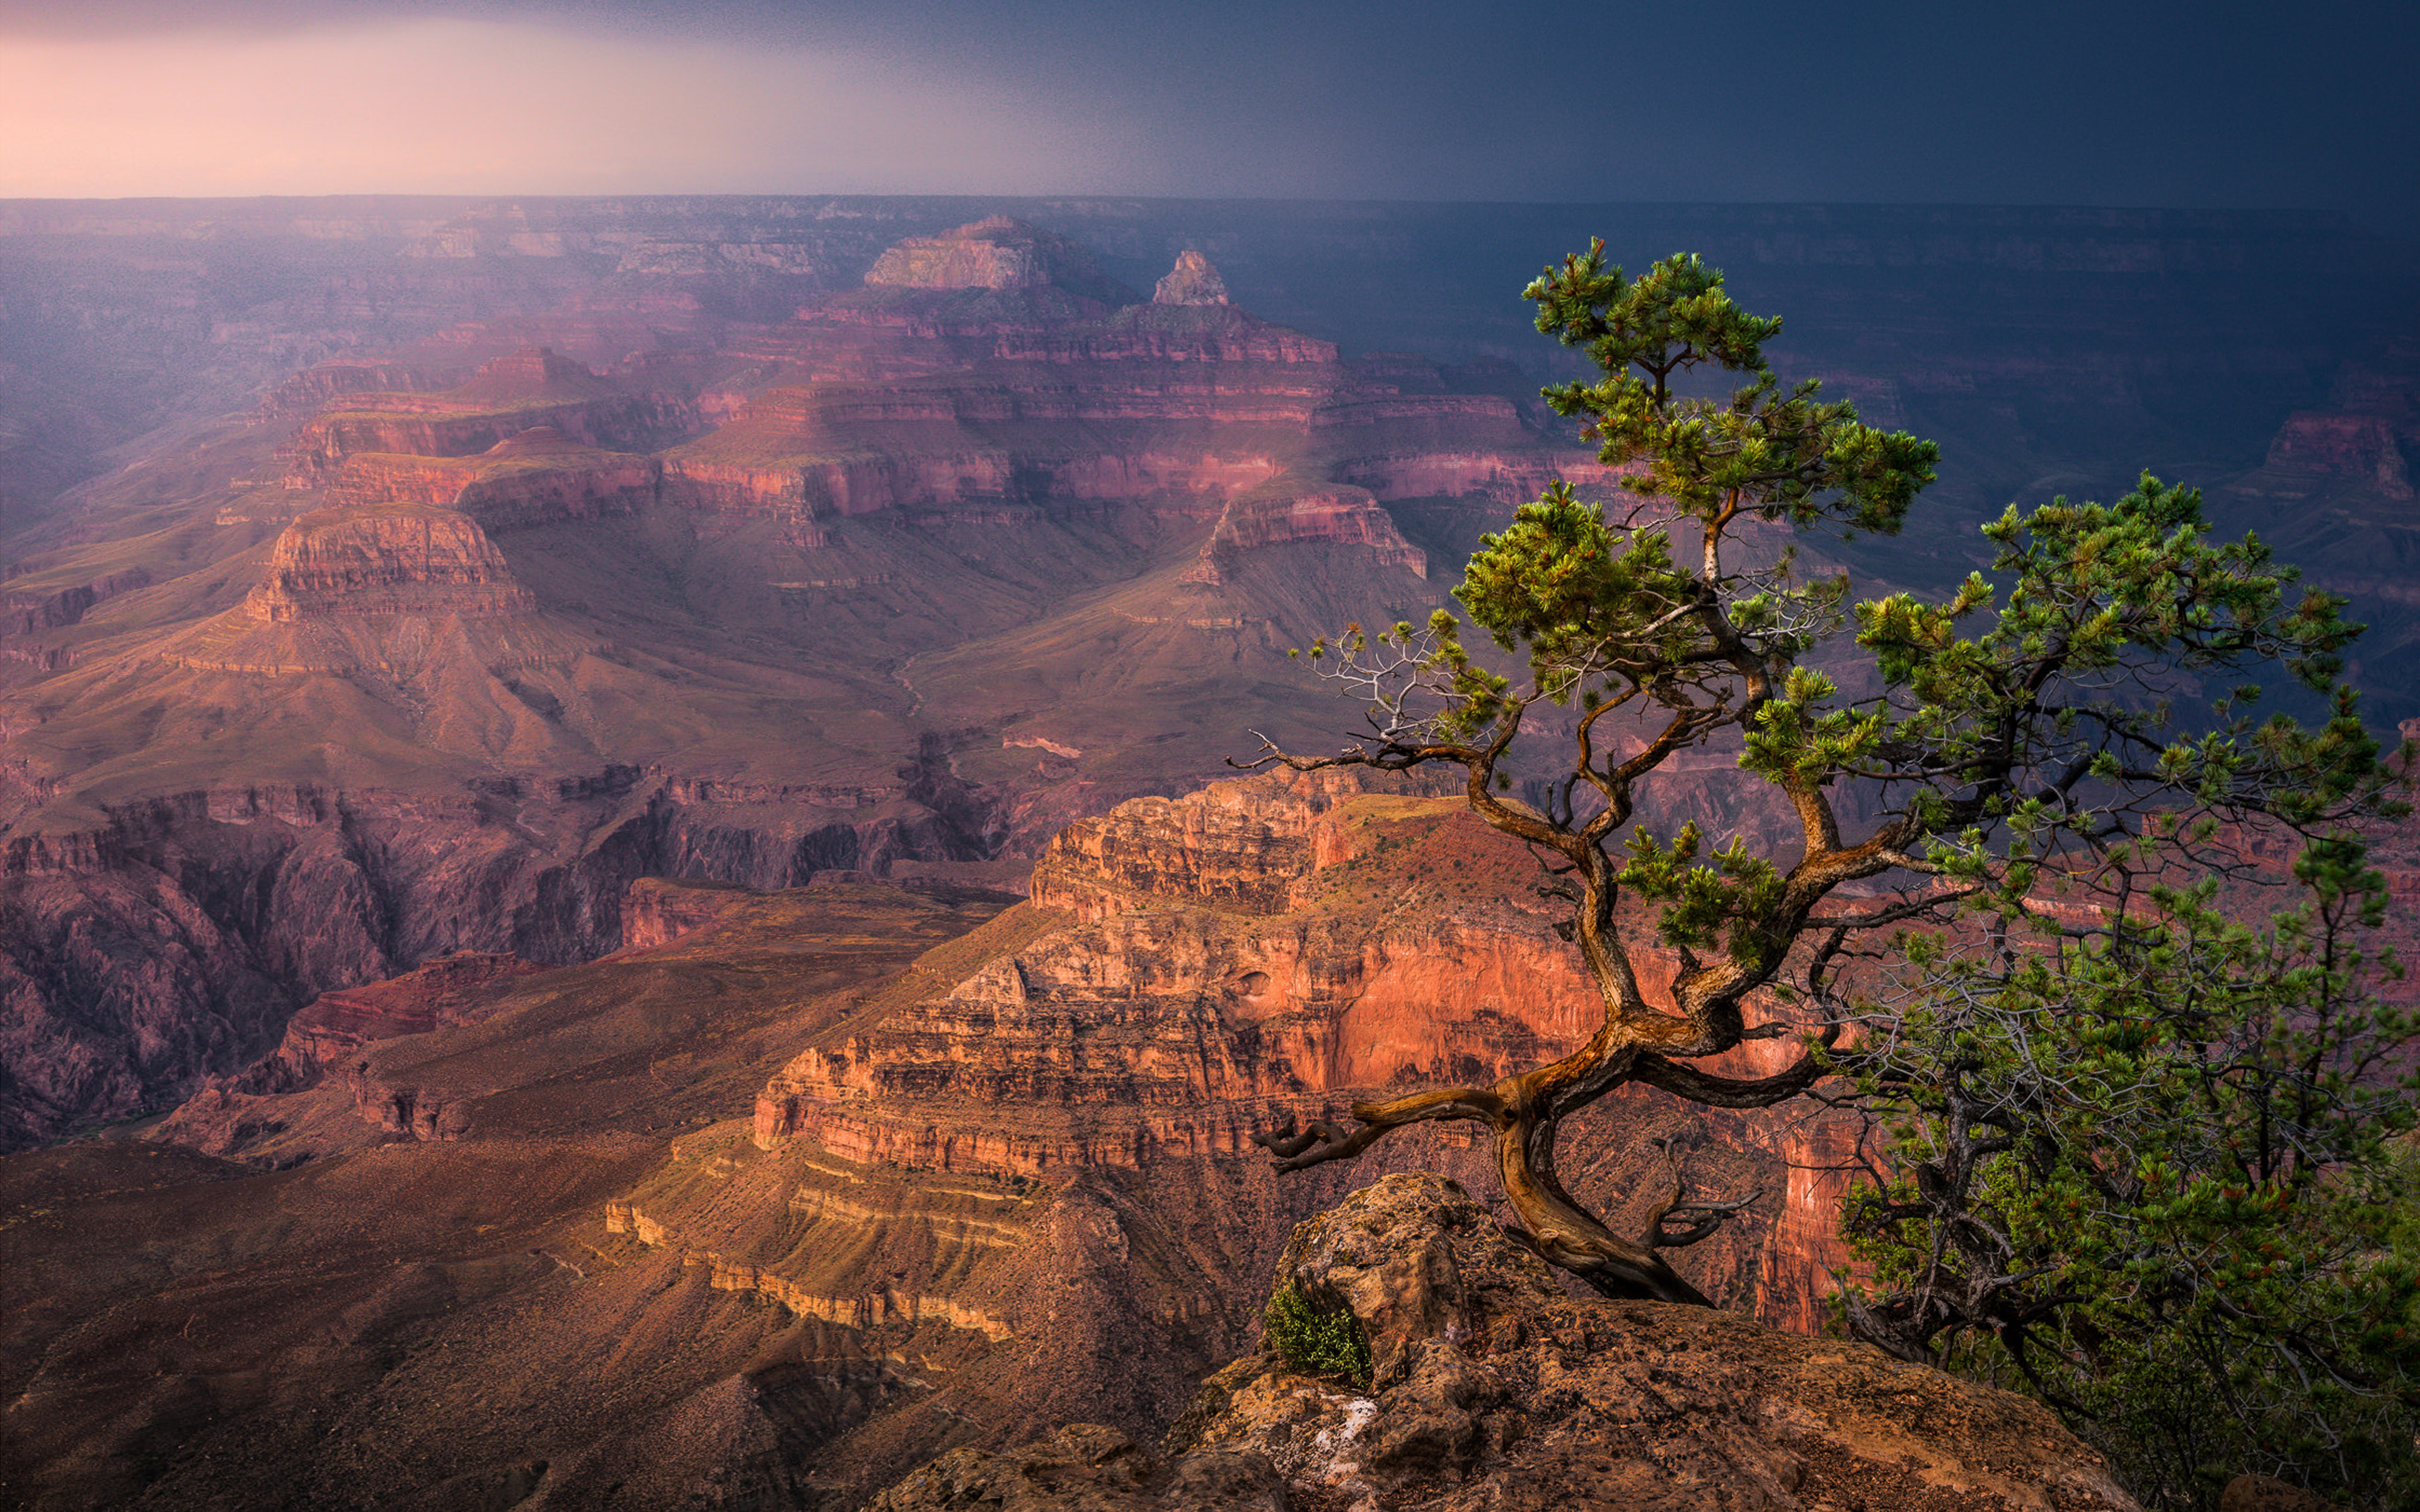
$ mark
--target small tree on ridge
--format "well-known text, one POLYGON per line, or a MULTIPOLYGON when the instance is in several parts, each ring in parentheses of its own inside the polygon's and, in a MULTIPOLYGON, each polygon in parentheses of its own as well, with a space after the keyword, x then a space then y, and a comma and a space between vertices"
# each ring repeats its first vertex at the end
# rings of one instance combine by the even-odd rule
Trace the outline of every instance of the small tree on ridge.
POLYGON ((1798 1095, 1824 1076, 1846 1013, 1837 974, 1856 941, 1965 904, 2018 913, 2050 874, 2091 882, 2151 814, 2183 809, 2319 833, 2378 806, 2380 756, 2344 692, 2317 729, 2280 717, 2257 726, 2228 710, 2207 733, 2177 735, 2156 706, 2164 681, 2283 659, 2311 687, 2333 690, 2339 651, 2355 633, 2329 594, 2297 594, 2256 540, 2211 545, 2196 492, 2150 479, 2118 503, 2012 508, 1983 531, 1996 548, 1995 584, 1976 573, 1944 602, 1900 594, 1851 607, 1845 579, 1807 581, 1742 539, 1751 526, 1895 534, 1934 471, 1933 444, 1869 426, 1810 382, 1783 388, 1761 355, 1781 323, 1740 311, 1699 258, 1680 255, 1628 281, 1596 243, 1528 285, 1541 330, 1589 352, 1604 377, 1544 391, 1557 411, 1580 420, 1635 498, 1615 515, 1557 483, 1476 553, 1454 594, 1472 623, 1524 664, 1519 676, 1497 675, 1470 655, 1454 613, 1312 646, 1320 670, 1366 703, 1367 733, 1331 755, 1264 748, 1248 766, 1461 766, 1470 810, 1542 855, 1604 1007, 1600 1027, 1571 1056, 1483 1086, 1444 1088, 1353 1106, 1351 1126, 1324 1119, 1255 1136, 1287 1171, 1357 1156, 1398 1127, 1442 1119, 1488 1124, 1507 1196, 1541 1255, 1610 1295, 1706 1302, 1657 1252, 1712 1232, 1722 1205, 1662 1204, 1645 1235, 1618 1236, 1561 1187, 1555 1160, 1560 1120, 1633 1081, 1709 1107, 1761 1108, 1798 1095), (1772 786, 1796 821, 1794 856, 1634 824, 1644 780, 1683 750, 1735 740, 1741 766, 1772 786), (1570 707, 1577 720, 1541 805, 1509 796, 1514 744, 1541 704, 1570 707), (1626 896, 1649 906, 1657 937, 1681 962, 1668 1010, 1650 1001, 1615 918, 1626 896), (1806 1040, 1795 1064, 1761 1079, 1718 1076, 1695 1064, 1758 1036, 1806 1040), (1851 627, 1882 691, 1850 698, 1809 656, 1851 627), (1735 376, 1729 399, 1681 397, 1673 381, 1700 369, 1735 376), (1853 837, 1838 800, 1846 785, 1862 785, 1882 816, 1853 837), (1898 886, 1878 899, 1838 897, 1844 885, 1886 877, 1898 886))

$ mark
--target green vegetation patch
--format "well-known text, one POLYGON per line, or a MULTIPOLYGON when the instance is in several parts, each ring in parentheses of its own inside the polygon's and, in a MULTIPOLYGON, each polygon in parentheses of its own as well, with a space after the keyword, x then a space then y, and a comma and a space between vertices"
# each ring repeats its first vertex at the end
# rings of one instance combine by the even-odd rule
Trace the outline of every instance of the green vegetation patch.
POLYGON ((1292 1282, 1273 1294, 1264 1315, 1266 1336, 1291 1366, 1308 1374, 1346 1377, 1357 1386, 1366 1390, 1372 1384, 1372 1354, 1356 1317, 1346 1307, 1322 1308, 1292 1282))

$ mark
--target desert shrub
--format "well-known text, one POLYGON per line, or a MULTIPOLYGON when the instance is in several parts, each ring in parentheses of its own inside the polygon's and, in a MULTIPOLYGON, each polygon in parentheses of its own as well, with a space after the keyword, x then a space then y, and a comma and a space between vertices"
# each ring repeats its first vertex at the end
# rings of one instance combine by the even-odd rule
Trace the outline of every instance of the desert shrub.
POLYGON ((1372 1354, 1357 1319, 1347 1307, 1323 1308, 1291 1282, 1273 1294, 1264 1312, 1265 1335, 1291 1366, 1309 1374, 1347 1377, 1356 1385, 1367 1389, 1372 1381, 1372 1354))
POLYGON ((2221 906, 2218 879, 2148 889, 2150 908, 2109 913, 2082 939, 2002 933, 1994 949, 1958 950, 1934 940, 1907 941, 1909 1001, 1849 1056, 1846 1100, 1870 1113, 1869 1178, 1848 1196, 1842 1228, 1871 1277, 1841 1298, 1851 1332, 1897 1353, 2036 1395, 2105 1454, 2129 1491, 2159 1512, 2209 1512, 2237 1472, 2254 1470, 2379 1512, 2420 1504, 2419 1259, 2406 1136, 2420 1114, 2406 1069, 2420 1050, 2420 1019, 2375 991, 2399 972, 2391 955, 2364 945, 2385 913, 2389 889, 2356 839, 2315 838, 2294 866, 2307 900, 2259 926, 2221 906))

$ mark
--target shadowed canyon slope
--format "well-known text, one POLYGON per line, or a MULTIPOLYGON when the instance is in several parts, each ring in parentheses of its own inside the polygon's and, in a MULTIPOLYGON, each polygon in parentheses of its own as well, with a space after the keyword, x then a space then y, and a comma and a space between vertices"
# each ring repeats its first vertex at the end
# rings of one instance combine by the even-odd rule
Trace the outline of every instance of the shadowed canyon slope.
POLYGON ((2389 559, 2412 523, 2395 482, 2410 432, 2411 250, 2293 216, 2092 211, 1464 208, 668 197, 627 200, 23 204, 0 207, 0 359, 27 379, 0 388, 0 1140, 15 1146, 160 1107, 271 1050, 302 1003, 463 949, 568 964, 624 944, 626 889, 648 874, 787 887, 823 876, 933 874, 1013 884, 1066 820, 1200 783, 1257 728, 1295 742, 1330 740, 1339 712, 1280 653, 1346 619, 1416 615, 1440 602, 1473 538, 1555 471, 1590 472, 1534 396, 1575 361, 1528 333, 1516 288, 1542 262, 1601 230, 1631 262, 1687 245, 1727 267, 1744 301, 1786 315, 1785 376, 1824 375, 1881 422, 1940 437, 1949 455, 1936 518, 1899 541, 1841 548, 1869 576, 1922 583, 1965 569, 1970 521, 2012 496, 2120 489, 2139 465, 2242 487, 2251 516, 2294 496, 2319 575, 2380 604, 2379 707, 2408 695, 2389 559), (2264 268, 2317 270, 2280 293, 2264 268))
MULTIPOLYGON (((258 1067, 214 1083, 144 1139, 85 1140, 0 1162, 8 1241, 8 1478, 67 1505, 321 1505, 370 1468, 405 1505, 469 1508, 509 1481, 536 1506, 675 1504, 699 1491, 731 1505, 847 1505, 945 1447, 1020 1443, 1035 1422, 1094 1421, 1156 1439, 1208 1373, 1250 1347, 1269 1273, 1293 1223, 1389 1170, 1442 1169, 1488 1193, 1490 1156, 1444 1127, 1410 1132, 1353 1165, 1278 1178, 1248 1132, 1414 1076, 1485 1073, 1557 1052, 1583 1032, 1592 994, 1529 893, 1536 864, 1443 800, 1287 775, 1220 785, 1181 800, 1140 799, 1052 842, 1027 902, 951 887, 828 886, 784 892, 642 881, 624 909, 637 944, 598 963, 548 969, 476 954, 318 1000, 258 1067)), ((1804 1322, 1829 1228, 1796 1170, 1817 1135, 1784 1119, 1711 1119, 1645 1093, 1612 1099, 1574 1131, 1562 1169, 1621 1226, 1637 1226, 1665 1166, 1648 1138, 1677 1135, 1699 1190, 1761 1196, 1749 1217, 1678 1262, 1733 1309, 1804 1322)))

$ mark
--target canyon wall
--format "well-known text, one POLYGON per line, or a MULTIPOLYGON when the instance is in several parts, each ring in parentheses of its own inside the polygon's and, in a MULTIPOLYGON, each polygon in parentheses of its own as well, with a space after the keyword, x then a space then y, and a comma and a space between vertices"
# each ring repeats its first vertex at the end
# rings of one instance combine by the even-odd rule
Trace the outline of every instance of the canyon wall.
MULTIPOLYGON (((1426 799, 1370 789, 1352 773, 1280 774, 1216 785, 1178 800, 1140 799, 1068 827, 1033 872, 1031 908, 1066 920, 974 971, 946 995, 895 1009, 877 1025, 799 1057, 758 1098, 753 1138, 770 1151, 798 1139, 850 1162, 1039 1180, 1100 1167, 1153 1173, 1187 1161, 1263 1161, 1249 1136, 1297 1116, 1339 1117, 1351 1102, 1391 1088, 1488 1081, 1569 1053, 1596 1029, 1603 1010, 1575 949, 1553 932, 1559 914, 1528 894, 1536 868, 1524 852, 1466 814, 1459 797, 1426 799)), ((1766 1199, 1721 1242, 1674 1259, 1783 1327, 1812 1328, 1842 1253, 1832 1232, 1842 1131, 1800 1110, 1745 1116, 1698 1108, 1635 1088, 1613 1100, 1608 1119, 1622 1134, 1566 1155, 1565 1172, 1606 1182, 1609 1219, 1645 1194, 1653 1157, 1621 1141, 1644 1127, 1676 1126, 1727 1175, 1761 1184, 1766 1199)), ((1797 1055, 1789 1041, 1757 1041, 1712 1064, 1729 1074, 1767 1074, 1797 1055)), ((1634 945, 1651 995, 1666 990, 1678 961, 1634 945)), ((1481 1136, 1450 1129, 1440 1137, 1470 1145, 1481 1136)))
POLYGON ((349 456, 359 453, 461 456, 491 451, 535 428, 598 449, 644 453, 699 429, 700 419, 694 399, 675 393, 625 392, 575 362, 543 347, 523 348, 483 363, 468 380, 438 393, 380 389, 339 390, 276 448, 291 488, 336 486, 349 456))
POLYGON ((11 839, 0 856, 0 966, 10 1006, 0 1045, 12 1077, 0 1093, 0 1138, 21 1146, 184 1099, 209 1075, 234 1073, 272 1050, 297 1009, 323 993, 378 981, 458 951, 504 952, 539 963, 587 960, 623 946, 623 898, 640 876, 707 876, 766 887, 799 886, 826 872, 882 872, 893 858, 979 858, 983 842, 900 792, 753 790, 659 770, 612 770, 538 793, 508 786, 448 799, 415 793, 241 789, 169 795, 111 812, 104 825, 74 834, 11 839), (515 818, 536 805, 547 810, 545 832, 515 818))
POLYGON ((306 516, 280 535, 264 581, 247 599, 247 609, 261 620, 279 625, 330 613, 366 615, 457 615, 493 618, 531 612, 536 603, 513 578, 509 564, 472 517, 448 508, 335 508, 306 516))
MULTIPOLYGON (((567 1505, 632 1493, 675 1504, 706 1484, 768 1501, 845 1507, 944 1449, 1013 1443, 1032 1422, 1097 1421, 1145 1443, 1185 1424, 1204 1375, 1243 1387, 1267 1289, 1303 1257, 1296 1226, 1364 1185, 1450 1196, 1456 1228, 1488 1241, 1504 1219, 1489 1149, 1466 1124, 1403 1129, 1357 1159, 1280 1176, 1249 1134, 1385 1090, 1486 1078, 1567 1051, 1595 1026, 1595 995, 1527 856, 1431 786, 1347 773, 1275 774, 1131 803, 1067 827, 1037 863, 1028 901, 956 888, 831 883, 783 892, 638 878, 621 899, 622 950, 546 971, 500 954, 455 955, 384 983, 328 993, 296 1016, 273 1056, 201 1091, 129 1153, 91 1140, 0 1164, 46 1304, 7 1317, 30 1348, 0 1363, 11 1447, 32 1483, 191 1500, 347 1483, 362 1443, 376 1443, 432 1499, 535 1484, 567 1505), (91 1255, 75 1236, 140 1219, 143 1246, 91 1255), (118 1446, 146 1432, 194 1447, 164 1463, 118 1446), (70 1452, 96 1422, 110 1426, 100 1451, 70 1452)), ((1633 1088, 1569 1122, 1558 1155, 1562 1180, 1619 1230, 1636 1232, 1668 1186, 1668 1148, 1699 1196, 1754 1196, 1745 1215, 1672 1259, 1725 1310, 1627 1318, 1621 1327, 1658 1337, 1660 1390, 1692 1390, 1715 1355, 1773 1365, 1759 1389, 1893 1399, 1888 1371, 1833 1343, 1767 1335, 1747 1317, 1807 1332, 1842 1260, 1830 1232, 1839 1128, 1788 1106, 1760 1117, 1717 1113, 1633 1088)), ((1721 1064, 1733 1074, 1770 1070, 1790 1045, 1758 1041, 1721 1064)), ((1639 949, 1651 996, 1670 980, 1671 961, 1639 949)), ((1907 1444, 1856 1408, 1856 1442, 1907 1444)), ((1934 1454, 1925 1473, 1974 1475, 1934 1454)))
MULTIPOLYGON (((1092 605, 1092 643, 1165 623, 1179 636, 1309 637, 1370 582, 1429 598, 1427 552, 1402 535, 1376 490, 1544 478, 1570 450, 1529 429, 1502 397, 1448 393, 1433 363, 1345 363, 1333 344, 1259 320, 1220 296, 1217 267, 1195 253, 1169 302, 1147 304, 1064 237, 1001 217, 895 243, 855 289, 828 289, 726 348, 722 326, 673 310, 654 345, 591 365, 596 342, 662 314, 645 301, 571 304, 548 316, 588 331, 573 347, 527 343, 533 316, 474 319, 399 355, 329 362, 279 385, 241 424, 139 463, 113 486, 113 509, 189 511, 201 546, 17 597, 18 698, 0 726, 23 732, 10 789, 11 854, 120 889, 128 919, 190 899, 199 973, 248 972, 239 1006, 212 980, 79 1015, 73 968, 27 933, 15 961, 29 983, 11 1053, 56 1062, 16 1085, 6 1138, 23 1142, 177 1095, 276 1036, 283 1008, 457 950, 507 950, 564 962, 615 949, 625 884, 649 872, 778 887, 827 874, 1015 862, 1075 810, 1198 780, 1210 757, 1140 748, 1112 710, 1083 716, 1081 772, 956 771, 958 751, 1006 749, 1028 708, 999 674, 1080 666, 1091 652, 992 652, 1001 666, 939 715, 909 672, 923 656, 1061 615, 1073 588, 1123 587, 1163 613, 1092 605), (209 811, 243 791, 302 795, 242 837, 209 811), (313 906, 333 919, 311 964, 271 941, 313 906), (597 772, 652 772, 658 799, 597 796, 597 772), (176 866, 123 838, 133 812, 176 866), (756 796, 687 803, 690 782, 756 796), (289 883, 289 850, 318 857, 289 883)), ((420 254, 580 260, 606 250, 572 232, 509 230, 421 246, 420 254)))
POLYGON ((328 491, 341 505, 418 504, 457 508, 489 532, 626 515, 659 496, 662 469, 654 457, 585 446, 550 426, 534 426, 512 435, 484 452, 464 457, 368 453, 348 455, 328 491))
MULTIPOLYGON (((1789 317, 1776 362, 1946 447, 1942 481, 1905 536, 1825 547, 1877 586, 1954 582, 2009 498, 2112 497, 2149 460, 2197 477, 2371 623, 2354 669, 2387 723, 2411 715, 2412 349, 2380 338, 2412 312, 2412 256, 2341 223, 2284 214, 1862 207, 1469 207, 658 196, 632 199, 0 205, 0 1116, 12 1264, 0 1455, 31 1455, 96 1504, 253 1504, 376 1482, 442 1506, 508 1501, 846 1500, 883 1468, 1046 1414, 1164 1430, 1202 1375, 1246 1347, 1287 1226, 1375 1176, 1434 1167, 1489 1191, 1488 1154, 1457 1127, 1406 1131, 1351 1166, 1276 1178, 1249 1134, 1370 1092, 1535 1063, 1586 1031, 1588 990, 1531 895, 1531 863, 1418 795, 1264 786, 1179 801, 1251 737, 1332 740, 1337 706, 1282 654, 1345 621, 1425 616, 1476 537, 1556 474, 1610 486, 1536 393, 1580 370, 1530 329, 1520 285, 1598 230, 1625 262, 1701 250, 1750 308, 1789 317), (61 1136, 201 1090, 171 1125, 213 1153, 61 1136), (857 884, 868 876, 1016 878, 1040 856, 1033 904, 857 884), (659 879, 810 887, 772 898, 659 879)), ((1637 1224, 1672 1139, 1698 1191, 1761 1198, 1683 1264, 1710 1294, 1804 1328, 1827 1290, 1838 1126, 1709 1114, 1641 1091, 1606 1099, 1567 1131, 1564 1177, 1620 1228, 1637 1224)), ((1656 783, 1657 815, 1761 824, 1712 753, 1656 783)))

